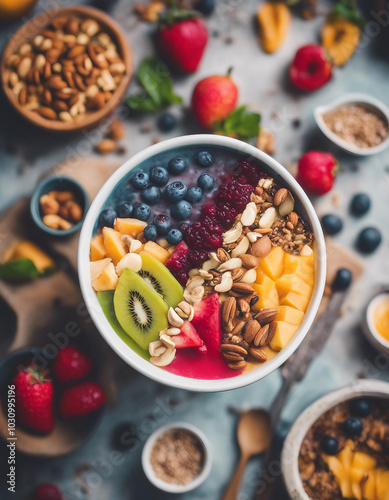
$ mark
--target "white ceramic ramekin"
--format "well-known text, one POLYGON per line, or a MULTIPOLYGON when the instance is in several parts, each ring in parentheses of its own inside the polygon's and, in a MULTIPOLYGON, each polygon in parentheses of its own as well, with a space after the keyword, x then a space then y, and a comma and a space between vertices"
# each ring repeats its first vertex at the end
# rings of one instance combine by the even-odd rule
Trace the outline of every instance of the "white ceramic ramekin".
POLYGON ((281 458, 281 462, 283 477, 287 490, 292 500, 310 500, 303 487, 298 468, 298 458, 302 442, 309 429, 323 413, 336 405, 348 400, 358 397, 373 397, 389 399, 389 383, 376 380, 359 380, 352 384, 336 391, 330 393, 321 398, 308 407, 296 420, 290 430, 285 440, 282 451, 281 458))
POLYGON ((371 344, 378 350, 388 355, 389 355, 389 341, 385 339, 380 335, 375 326, 374 321, 374 311, 381 302, 389 297, 389 290, 388 290, 374 296, 369 302, 366 308, 362 325, 364 334, 371 344))
POLYGON ((389 134, 383 142, 376 146, 368 148, 361 148, 342 139, 328 128, 323 119, 323 114, 334 110, 344 105, 351 104, 357 104, 366 106, 377 112, 384 118, 388 127, 389 125, 389 110, 382 102, 377 99, 366 94, 356 93, 351 93, 343 96, 326 105, 315 108, 314 113, 314 117, 317 124, 320 129, 326 137, 339 147, 344 150, 352 154, 360 156, 367 156, 377 154, 385 150, 389 143, 389 134))
POLYGON ((257 381, 270 374, 286 361, 302 342, 314 320, 324 291, 326 272, 326 253, 324 237, 318 217, 307 195, 289 172, 275 160, 255 147, 241 141, 223 136, 201 134, 174 138, 149 147, 128 160, 108 179, 95 198, 85 218, 79 241, 78 258, 78 270, 81 289, 87 308, 94 323, 106 341, 119 356, 136 370, 160 383, 178 388, 202 392, 215 392, 239 388, 257 381), (157 154, 185 146, 206 148, 208 146, 226 148, 259 160, 270 175, 279 175, 284 184, 289 187, 305 211, 315 237, 315 283, 311 299, 302 324, 288 345, 272 359, 253 370, 233 378, 217 380, 203 380, 184 377, 170 373, 154 365, 142 358, 121 340, 110 325, 103 312, 91 283, 89 254, 91 240, 96 220, 107 197, 124 176, 141 163, 157 154))
POLYGON ((184 493, 193 490, 202 484, 209 475, 212 465, 212 457, 209 443, 206 437, 199 429, 192 425, 184 422, 176 422, 161 427, 152 433, 145 444, 142 453, 142 466, 146 476, 152 484, 161 490, 171 493, 184 493), (188 430, 197 437, 203 449, 204 462, 201 472, 194 480, 184 485, 168 483, 156 476, 150 461, 150 454, 157 439, 167 431, 181 429, 188 430))

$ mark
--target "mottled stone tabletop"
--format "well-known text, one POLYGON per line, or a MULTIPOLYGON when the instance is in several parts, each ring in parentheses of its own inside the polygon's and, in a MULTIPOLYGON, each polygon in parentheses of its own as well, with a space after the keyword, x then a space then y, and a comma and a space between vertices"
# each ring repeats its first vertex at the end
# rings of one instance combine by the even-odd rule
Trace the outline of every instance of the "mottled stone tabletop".
MULTIPOLYGON (((176 90, 188 104, 194 84, 202 77, 225 72, 230 65, 234 67, 234 79, 240 88, 240 101, 261 112, 263 125, 276 134, 276 159, 289 168, 305 150, 315 148, 334 152, 342 166, 332 193, 314 202, 319 215, 332 211, 344 217, 344 229, 335 240, 352 249, 358 232, 365 226, 376 225, 383 233, 383 243, 373 255, 364 258, 366 269, 365 274, 353 288, 345 309, 323 351, 310 368, 304 381, 293 390, 282 414, 282 433, 305 407, 317 398, 362 376, 389 380, 388 363, 371 348, 362 335, 360 323, 363 308, 375 285, 389 282, 389 225, 389 151, 373 157, 360 158, 347 155, 332 146, 319 132, 313 120, 313 109, 349 92, 364 92, 374 96, 389 105, 388 85, 389 69, 388 61, 376 55, 374 36, 364 40, 364 45, 344 68, 336 69, 333 80, 325 88, 304 97, 291 91, 286 84, 286 69, 297 48, 304 44, 318 40, 322 17, 306 22, 295 17, 287 41, 276 55, 265 55, 258 46, 254 33, 253 18, 258 0, 219 0, 216 13, 207 20, 211 37, 200 69, 196 74, 177 79, 176 90), (352 218, 347 212, 351 195, 360 191, 368 193, 373 199, 372 210, 361 219, 352 218)), ((196 491, 175 497, 187 500, 219 499, 239 458, 235 436, 236 414, 231 408, 269 407, 280 385, 280 375, 278 371, 265 379, 248 387, 226 393, 198 394, 167 388, 138 374, 115 356, 114 371, 119 388, 118 403, 106 412, 98 429, 88 442, 72 455, 47 461, 18 456, 18 493, 9 498, 27 498, 34 484, 47 480, 60 484, 68 499, 111 499, 136 500, 152 498, 166 499, 174 496, 159 492, 148 483, 142 472, 140 458, 143 443, 155 428, 167 422, 183 420, 199 426, 211 442, 214 458, 212 472, 206 482, 196 491), (117 453, 112 431, 122 422, 135 424, 137 437, 131 450, 117 453), (80 476, 85 482, 87 494, 80 487, 80 476)), ((0 211, 22 196, 30 194, 41 176, 60 162, 78 155, 91 155, 100 132, 57 137, 28 126, 17 117, 7 104, 0 102, 0 211)), ((180 117, 180 129, 168 134, 160 134, 156 129, 154 117, 125 118, 126 138, 123 144, 125 152, 113 159, 123 161, 156 140, 199 131, 185 111, 177 108, 174 112, 180 117), (151 132, 141 133, 141 124, 150 125, 151 132)), ((107 2, 112 4, 112 14, 125 30, 133 49, 136 65, 144 56, 152 53, 151 26, 138 21, 131 12, 134 2, 126 0, 107 2)), ((253 458, 247 468, 240 500, 252 499, 261 459, 253 458)), ((17 25, 0 28, 0 42, 1 50, 17 25)), ((67 4, 72 2, 43 0, 38 4, 44 8, 67 4)), ((0 498, 7 498, 3 477, 0 486, 0 498)), ((137 86, 133 81, 130 92, 137 86)), ((324 10, 327 4, 319 1, 324 10)))

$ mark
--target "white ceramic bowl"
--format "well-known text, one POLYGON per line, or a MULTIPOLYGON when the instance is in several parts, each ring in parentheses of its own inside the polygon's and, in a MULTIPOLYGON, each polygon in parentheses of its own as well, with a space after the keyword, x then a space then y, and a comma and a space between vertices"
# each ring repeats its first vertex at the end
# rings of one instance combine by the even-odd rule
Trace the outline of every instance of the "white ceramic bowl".
POLYGON ((364 156, 374 155, 383 151, 386 149, 389 143, 389 134, 383 142, 376 146, 368 148, 361 148, 342 139, 328 128, 323 119, 323 114, 332 111, 341 106, 349 104, 359 104, 370 108, 381 115, 386 122, 386 123, 389 128, 389 110, 382 102, 377 99, 366 94, 354 93, 347 94, 335 100, 329 104, 317 107, 314 111, 314 117, 317 124, 320 129, 326 137, 339 147, 344 150, 355 155, 364 156))
POLYGON ((389 341, 383 338, 379 333, 376 328, 374 324, 373 316, 375 308, 384 300, 387 300, 389 297, 389 290, 378 294, 373 297, 369 302, 365 310, 364 318, 362 326, 364 334, 371 344, 378 350, 388 355, 389 355, 389 341))
POLYGON ((352 384, 336 391, 330 393, 321 398, 308 407, 296 420, 290 430, 285 440, 282 451, 281 458, 281 462, 283 477, 287 490, 292 500, 310 500, 303 487, 298 468, 298 458, 302 442, 309 429, 317 420, 321 415, 336 405, 348 400, 358 397, 373 397, 389 399, 389 383, 376 380, 359 380, 352 384))
POLYGON ((228 390, 242 387, 257 381, 271 373, 289 358, 303 340, 312 324, 320 304, 325 284, 326 270, 326 254, 324 237, 319 220, 308 197, 290 173, 274 159, 253 146, 238 140, 218 135, 194 135, 175 138, 153 145, 125 162, 107 181, 96 196, 86 216, 80 236, 78 255, 78 270, 81 289, 87 308, 96 326, 109 345, 119 356, 136 370, 160 383, 183 389, 204 392, 212 392, 228 390), (305 211, 315 237, 315 283, 312 296, 302 324, 288 345, 272 359, 253 370, 233 378, 217 380, 202 380, 184 377, 170 373, 154 365, 142 358, 121 340, 110 325, 102 310, 91 284, 89 258, 90 244, 95 224, 103 204, 108 196, 122 178, 142 162, 159 153, 186 146, 197 148, 211 146, 231 149, 260 161, 270 174, 279 175, 285 185, 289 187, 305 211))
POLYGON ((161 427, 152 433, 145 444, 142 453, 142 466, 146 476, 152 484, 161 490, 171 493, 184 493, 193 490, 202 484, 208 476, 210 472, 212 464, 212 459, 209 442, 203 433, 193 425, 183 422, 176 422, 161 427), (197 437, 203 449, 204 458, 203 467, 200 474, 192 481, 184 485, 168 483, 156 476, 150 461, 150 454, 157 439, 168 430, 184 429, 189 431, 197 437))

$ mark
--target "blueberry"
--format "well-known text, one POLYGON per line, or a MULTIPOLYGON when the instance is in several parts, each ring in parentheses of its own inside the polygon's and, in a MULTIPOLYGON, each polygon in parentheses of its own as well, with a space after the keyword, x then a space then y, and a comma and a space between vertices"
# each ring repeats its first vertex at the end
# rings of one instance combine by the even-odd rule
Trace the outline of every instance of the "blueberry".
POLYGON ((134 217, 142 221, 147 221, 149 218, 151 214, 151 210, 149 206, 143 203, 139 203, 134 209, 134 214, 133 212, 134 217))
POLYGON ((182 241, 183 239, 183 235, 180 230, 176 229, 171 229, 168 234, 166 239, 170 245, 176 245, 182 241))
POLYGON ((118 209, 118 213, 119 217, 124 218, 128 218, 132 217, 133 211, 133 206, 131 203, 127 202, 123 202, 119 205, 118 209))
POLYGON ((358 399, 354 399, 350 401, 350 411, 354 416, 363 417, 367 417, 371 412, 371 406, 369 402, 365 399, 359 398, 358 399))
POLYGON ((99 225, 102 227, 113 227, 114 222, 117 217, 117 215, 116 211, 111 208, 107 208, 102 211, 101 212, 99 216, 99 225))
POLYGON ((171 216, 176 220, 185 220, 189 218, 191 216, 192 212, 192 207, 191 205, 188 201, 182 200, 177 203, 171 206, 170 210, 171 212, 171 216))
POLYGON ((203 191, 208 192, 212 191, 215 187, 216 183, 216 181, 214 177, 206 173, 202 173, 199 177, 197 181, 197 184, 203 191))
POLYGON ((334 235, 338 233, 342 230, 343 226, 343 223, 341 219, 337 215, 331 214, 326 214, 322 219, 322 223, 324 231, 329 235, 334 235))
POLYGON ((136 173, 132 176, 130 181, 135 190, 142 190, 147 188, 149 184, 149 175, 146 173, 141 171, 136 173))
POLYGON ((352 279, 352 274, 349 269, 345 268, 340 268, 337 272, 334 280, 332 284, 332 287, 333 291, 341 291, 345 290, 350 286, 352 279))
POLYGON ((157 121, 157 125, 160 130, 166 132, 173 130, 177 125, 177 120, 174 115, 168 112, 163 112, 159 117, 157 121))
POLYGON ((369 208, 370 210, 371 203, 370 199, 368 195, 363 193, 358 193, 352 198, 350 206, 351 213, 356 216, 361 216, 368 212, 369 208))
POLYGON ((352 436, 360 435, 362 432, 363 428, 363 424, 361 420, 359 418, 355 417, 349 417, 343 424, 344 431, 345 431, 347 435, 352 436))
POLYGON ((156 226, 152 224, 148 224, 144 229, 144 237, 149 241, 153 241, 157 238, 157 234, 158 235, 156 226))
POLYGON ((159 235, 163 236, 167 235, 172 225, 171 219, 167 215, 163 214, 162 214, 155 216, 152 222, 152 224, 156 227, 158 234, 159 235))
POLYGON ((214 11, 216 3, 215 0, 198 0, 198 1, 195 6, 196 10, 200 12, 205 16, 209 15, 214 11))
POLYGON ((166 168, 159 166, 157 166, 152 169, 150 173, 150 181, 155 185, 160 187, 166 184, 169 180, 169 174, 166 168))
POLYGON ((180 157, 176 157, 169 161, 168 166, 168 171, 173 175, 179 175, 185 172, 188 166, 187 162, 184 158, 180 157))
POLYGON ((373 227, 369 227, 362 230, 359 235, 357 239, 357 247, 361 252, 366 254, 371 253, 377 249, 380 244, 382 240, 381 234, 378 229, 373 227))
POLYGON ((158 203, 161 199, 162 198, 162 194, 161 189, 155 186, 150 186, 142 191, 141 193, 141 197, 144 202, 149 204, 150 205, 154 205, 158 203))
POLYGON ((187 192, 187 187, 183 182, 179 181, 175 181, 171 183, 165 188, 165 193, 168 200, 168 201, 173 202, 177 202, 184 199, 185 196, 187 192))
POLYGON ((204 167, 206 168, 211 166, 214 162, 215 161, 213 156, 210 152, 204 151, 200 151, 202 152, 197 153, 195 157, 195 159, 199 166, 204 167))
POLYGON ((189 202, 193 204, 198 202, 202 199, 203 195, 203 191, 200 187, 194 186, 188 189, 185 199, 189 202))
POLYGON ((338 450, 339 443, 338 440, 330 436, 324 436, 324 437, 321 442, 321 447, 322 451, 328 455, 333 455, 337 454, 338 450))

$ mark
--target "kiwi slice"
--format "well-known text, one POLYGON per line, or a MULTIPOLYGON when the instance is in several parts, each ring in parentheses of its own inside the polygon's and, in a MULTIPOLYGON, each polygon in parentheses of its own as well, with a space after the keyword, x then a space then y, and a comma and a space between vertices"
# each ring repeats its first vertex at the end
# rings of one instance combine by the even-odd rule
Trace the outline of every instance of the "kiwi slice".
POLYGON ((151 289, 141 277, 136 273, 128 269, 125 269, 119 279, 118 283, 114 296, 114 308, 117 319, 123 329, 142 349, 147 350, 150 342, 158 340, 160 330, 168 328, 167 314, 168 310, 168 306, 161 296, 151 289))
POLYGON ((114 290, 110 290, 106 291, 101 291, 97 292, 97 296, 98 300, 107 319, 111 326, 124 343, 130 347, 133 351, 140 355, 143 359, 149 360, 150 356, 149 352, 140 348, 138 344, 126 333, 120 325, 117 319, 114 308, 114 290))
POLYGON ((183 288, 166 267, 159 261, 145 252, 141 252, 140 254, 142 261, 142 268, 138 273, 152 290, 161 295, 168 305, 174 308, 183 300, 183 288))

